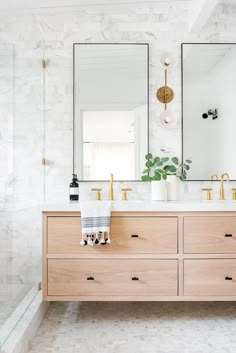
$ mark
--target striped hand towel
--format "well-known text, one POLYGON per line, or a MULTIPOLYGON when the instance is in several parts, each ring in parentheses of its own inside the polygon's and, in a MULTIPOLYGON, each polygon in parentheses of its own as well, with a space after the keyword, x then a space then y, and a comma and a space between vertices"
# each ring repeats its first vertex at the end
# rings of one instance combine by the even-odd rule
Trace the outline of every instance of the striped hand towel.
POLYGON ((80 243, 82 245, 97 245, 101 244, 103 245, 111 243, 110 236, 110 228, 111 206, 111 201, 87 201, 80 203, 81 214, 82 232, 82 239, 80 243))

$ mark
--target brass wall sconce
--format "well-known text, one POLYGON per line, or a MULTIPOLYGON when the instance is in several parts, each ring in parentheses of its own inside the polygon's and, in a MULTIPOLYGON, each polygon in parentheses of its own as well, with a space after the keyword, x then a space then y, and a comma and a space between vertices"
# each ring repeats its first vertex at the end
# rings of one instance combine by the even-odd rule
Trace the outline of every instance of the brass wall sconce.
POLYGON ((171 87, 168 86, 167 81, 167 73, 170 68, 174 67, 177 63, 177 57, 171 53, 170 52, 166 52, 161 55, 160 62, 161 67, 165 70, 165 74, 164 85, 158 89, 156 93, 156 97, 160 102, 164 104, 165 109, 163 113, 161 114, 160 118, 160 122, 161 126, 166 127, 167 125, 170 127, 176 125, 177 119, 175 115, 171 112, 167 110, 167 104, 171 102, 173 100, 174 96, 174 92, 171 87))
POLYGON ((173 100, 174 96, 174 92, 173 92, 172 88, 168 87, 167 84, 167 69, 165 69, 165 85, 161 87, 157 90, 156 95, 157 98, 160 102, 165 104, 165 111, 166 109, 166 105, 173 100))

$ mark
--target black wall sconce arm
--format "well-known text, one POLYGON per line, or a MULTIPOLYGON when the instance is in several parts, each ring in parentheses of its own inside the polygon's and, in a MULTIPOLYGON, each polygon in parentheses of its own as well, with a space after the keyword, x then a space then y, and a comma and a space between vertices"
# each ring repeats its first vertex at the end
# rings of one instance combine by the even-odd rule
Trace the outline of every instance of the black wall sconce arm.
POLYGON ((202 116, 203 119, 207 119, 209 117, 207 116, 212 116, 212 120, 214 120, 218 118, 218 108, 214 109, 209 109, 207 113, 203 113, 202 116))

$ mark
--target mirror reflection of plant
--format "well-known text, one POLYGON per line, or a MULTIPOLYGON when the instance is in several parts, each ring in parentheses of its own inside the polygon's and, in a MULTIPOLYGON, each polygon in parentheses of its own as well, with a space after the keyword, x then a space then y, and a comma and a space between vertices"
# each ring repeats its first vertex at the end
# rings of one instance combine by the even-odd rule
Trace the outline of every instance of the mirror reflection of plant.
MULTIPOLYGON (((168 175, 176 175, 180 180, 184 181, 187 177, 187 173, 190 169, 190 164, 193 162, 189 159, 186 159, 182 164, 178 157, 163 157, 159 156, 155 157, 149 152, 145 157, 146 161, 145 166, 146 167, 143 171, 141 179, 143 181, 151 181, 155 180, 159 181, 162 180, 166 180, 168 175)), ((165 149, 161 149, 161 152, 168 153, 165 149)))

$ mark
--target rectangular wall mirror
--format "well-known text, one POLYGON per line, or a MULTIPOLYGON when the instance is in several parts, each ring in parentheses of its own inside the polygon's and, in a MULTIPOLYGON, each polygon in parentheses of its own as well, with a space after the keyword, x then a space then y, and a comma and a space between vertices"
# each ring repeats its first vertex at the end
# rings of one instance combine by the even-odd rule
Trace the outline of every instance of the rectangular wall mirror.
POLYGON ((148 151, 148 69, 149 63, 148 44, 79 44, 74 44, 74 166, 74 170, 80 180, 108 180, 112 172, 116 180, 140 180, 145 163, 145 155, 148 151))
POLYGON ((191 158, 193 162, 190 170, 188 174, 188 180, 209 180, 211 175, 216 173, 220 175, 225 172, 229 173, 231 180, 236 180, 236 165, 235 161, 236 141, 235 137, 236 123, 235 103, 236 81, 236 72, 235 68, 236 58, 236 45, 228 43, 207 44, 197 43, 192 44, 186 43, 182 43, 182 104, 183 114, 182 118, 183 126, 183 159, 191 158))

